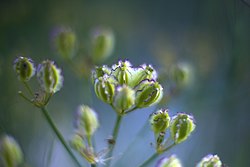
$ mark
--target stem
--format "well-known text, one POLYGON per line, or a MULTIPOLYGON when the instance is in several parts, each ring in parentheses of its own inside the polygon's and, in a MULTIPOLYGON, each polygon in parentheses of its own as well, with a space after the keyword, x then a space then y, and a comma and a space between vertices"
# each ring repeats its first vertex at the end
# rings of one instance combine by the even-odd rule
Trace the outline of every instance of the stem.
MULTIPOLYGON (((117 138, 121 122, 122 118, 122 115, 119 115, 117 114, 116 122, 114 127, 112 136, 114 141, 115 141, 115 144, 117 139, 117 138)), ((107 157, 112 157, 113 152, 114 148, 115 145, 110 143, 109 144, 109 149, 110 149, 109 153, 107 157)), ((111 162, 111 160, 107 162, 107 166, 110 166, 111 162)))
POLYGON ((174 143, 168 147, 164 149, 163 149, 161 153, 156 153, 158 152, 155 153, 140 165, 138 166, 141 167, 145 167, 149 165, 154 159, 158 157, 158 155, 159 155, 169 150, 177 144, 174 143))
POLYGON ((27 101, 32 104, 34 103, 28 98, 24 95, 22 91, 18 91, 18 94, 27 101))
POLYGON ((27 82, 23 81, 23 83, 26 88, 32 97, 33 96, 34 96, 32 89, 30 87, 27 82))
MULTIPOLYGON (((88 144, 89 147, 94 150, 92 143, 91 136, 87 136, 87 140, 88 144)), ((90 164, 91 167, 96 167, 96 164, 90 164)))
POLYGON ((79 167, 81 167, 81 165, 78 161, 69 147, 66 142, 62 135, 54 123, 54 122, 48 112, 43 106, 41 109, 46 119, 53 131, 54 132, 61 143, 67 151, 68 153, 77 165, 79 167))
POLYGON ((137 109, 137 107, 135 107, 125 112, 127 114, 137 109))

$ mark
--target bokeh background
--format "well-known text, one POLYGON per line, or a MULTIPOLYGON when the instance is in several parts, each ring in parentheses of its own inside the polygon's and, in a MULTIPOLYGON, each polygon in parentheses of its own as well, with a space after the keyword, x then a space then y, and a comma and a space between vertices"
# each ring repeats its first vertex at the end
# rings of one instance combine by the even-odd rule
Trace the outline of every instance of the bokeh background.
MULTIPOLYGON (((249 0, 212 0, 208 1, 192 0, 170 1, 172 0, 146 1, 141 0, 133 1, 119 1, 115 0, 107 1, 96 0, 92 1, 76 0, 46 0, 42 1, 34 0, 6 0, 0 2, 0 88, 1 92, 0 101, 0 128, 1 134, 6 133, 13 135, 20 144, 25 155, 25 162, 32 167, 65 167, 74 166, 67 153, 54 136, 39 110, 26 102, 17 95, 17 90, 23 90, 22 84, 18 82, 12 66, 13 60, 19 55, 29 56, 38 63, 45 59, 53 59, 63 69, 65 80, 63 89, 53 97, 48 107, 50 112, 59 128, 68 140, 73 133, 73 116, 79 104, 88 104, 98 112, 101 125, 95 137, 96 144, 98 151, 107 146, 105 140, 111 133, 115 118, 115 114, 110 107, 97 99, 90 84, 84 78, 80 78, 73 74, 68 65, 56 54, 51 45, 50 35, 54 27, 61 26, 71 27, 75 32, 82 48, 86 48, 90 35, 91 29, 97 26, 106 26, 112 28, 116 37, 116 45, 113 55, 104 63, 110 65, 121 59, 127 58, 135 65, 146 63, 152 64, 158 70, 168 70, 171 65, 177 62, 188 62, 192 67, 194 76, 192 84, 173 97, 163 107, 170 108, 170 115, 180 112, 192 113, 196 120, 197 128, 190 138, 164 155, 176 154, 182 161, 185 167, 194 166, 201 158, 209 153, 218 154, 223 162, 230 167, 245 167, 250 165, 250 123, 249 119, 250 97, 250 13, 249 0)), ((148 126, 144 130, 140 130, 148 120, 149 114, 156 110, 154 106, 131 113, 123 120, 115 152, 114 166, 136 166, 155 151, 150 144, 153 140, 153 134, 148 126)), ((31 81, 32 88, 37 88, 36 78, 31 81)), ((168 87, 167 83, 162 87, 168 87)))

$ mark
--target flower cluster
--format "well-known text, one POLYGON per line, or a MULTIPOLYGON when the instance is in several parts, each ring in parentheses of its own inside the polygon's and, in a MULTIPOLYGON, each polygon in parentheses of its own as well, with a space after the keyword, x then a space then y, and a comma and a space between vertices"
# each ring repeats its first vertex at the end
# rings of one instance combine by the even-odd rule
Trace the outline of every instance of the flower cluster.
MULTIPOLYGON (((46 60, 41 63, 36 67, 32 59, 24 57, 18 57, 14 62, 14 69, 20 81, 22 81, 25 85, 29 92, 33 97, 32 100, 28 100, 31 102, 36 106, 38 107, 42 107, 46 105, 51 96, 62 88, 63 84, 63 78, 62 74, 61 69, 58 68, 53 61, 47 60, 46 60), (33 93, 32 91, 28 85, 27 82, 36 74, 40 88, 39 92, 33 93)), ((19 92, 20 95, 27 99, 30 99, 25 96, 24 96, 22 92, 19 92)))
POLYGON ((170 126, 170 136, 174 143, 173 145, 179 144, 180 143, 186 140, 193 131, 194 131, 195 127, 194 121, 193 117, 187 114, 183 113, 179 113, 171 118, 170 117, 168 113, 168 110, 164 110, 162 109, 153 113, 150 118, 151 129, 153 130, 155 137, 156 141, 156 151, 160 153, 161 153, 168 148, 167 143, 168 140, 165 140, 165 135, 166 131, 170 126))
POLYGON ((154 68, 150 65, 144 64, 138 67, 133 67, 129 61, 125 60, 126 61, 120 61, 116 64, 114 64, 111 68, 107 66, 96 67, 92 74, 92 78, 94 85, 95 92, 98 98, 104 102, 110 104, 115 110, 118 114, 123 115, 132 111, 138 108, 142 108, 151 106, 158 103, 161 99, 163 94, 163 89, 161 85, 157 81, 157 74, 154 68))

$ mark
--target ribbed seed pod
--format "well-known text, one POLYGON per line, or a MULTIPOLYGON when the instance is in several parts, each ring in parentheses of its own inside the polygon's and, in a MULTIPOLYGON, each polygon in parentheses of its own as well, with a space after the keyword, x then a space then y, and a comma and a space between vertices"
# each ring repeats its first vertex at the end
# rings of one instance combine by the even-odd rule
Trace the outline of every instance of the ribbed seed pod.
POLYGON ((63 77, 61 73, 61 69, 57 68, 53 61, 47 60, 45 61, 44 61, 40 64, 39 65, 37 71, 37 75, 38 81, 41 87, 45 92, 50 93, 54 93, 58 91, 62 88, 63 84, 63 77))
POLYGON ((124 112, 133 106, 135 102, 135 94, 134 90, 129 87, 125 85, 122 86, 117 88, 116 90, 116 94, 114 99, 114 103, 113 104, 116 109, 119 113, 119 114, 123 114, 123 112, 124 112))
POLYGON ((198 167, 222 167, 222 161, 221 163, 220 158, 216 155, 215 155, 210 154, 202 158, 202 160, 195 166, 198 167))
POLYGON ((170 118, 168 112, 168 110, 161 110, 163 109, 159 110, 155 112, 150 116, 150 120, 151 128, 155 134, 159 134, 161 132, 165 132, 166 130, 169 126, 170 122, 170 118))
POLYGON ((186 140, 193 131, 195 128, 194 120, 193 117, 184 113, 178 113, 171 121, 170 126, 170 130, 171 136, 175 143, 177 144, 182 142, 186 140))
POLYGON ((89 137, 93 135, 93 134, 99 126, 99 123, 96 112, 91 108, 85 105, 80 105, 77 111, 76 118, 76 127, 77 131, 83 135, 89 137))
POLYGON ((104 75, 103 77, 99 77, 99 78, 95 80, 94 89, 97 96, 100 99, 106 103, 111 104, 113 103, 113 98, 115 93, 116 81, 114 78, 107 76, 109 75, 104 75))
POLYGON ((157 82, 153 80, 144 80, 135 88, 136 94, 136 100, 135 104, 138 108, 142 108, 150 106, 155 104, 159 102, 161 99, 163 95, 163 89, 161 85, 157 82))
POLYGON ((30 78, 34 76, 36 70, 33 62, 32 59, 24 57, 18 57, 14 62, 14 69, 17 75, 19 80, 22 81, 26 82, 30 80, 30 78))

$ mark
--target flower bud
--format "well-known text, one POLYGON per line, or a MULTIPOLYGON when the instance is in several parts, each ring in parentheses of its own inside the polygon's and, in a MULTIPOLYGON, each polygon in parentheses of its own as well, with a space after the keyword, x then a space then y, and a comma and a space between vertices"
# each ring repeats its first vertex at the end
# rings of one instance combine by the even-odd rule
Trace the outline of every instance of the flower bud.
POLYGON ((177 144, 182 142, 186 140, 191 133, 195 129, 195 125, 194 122, 193 117, 184 113, 180 113, 173 117, 173 118, 170 124, 170 128, 171 136, 175 143, 177 144))
POLYGON ((125 60, 126 61, 119 61, 118 64, 116 64, 112 66, 112 74, 117 80, 120 85, 127 84, 132 81, 133 77, 134 69, 132 67, 131 63, 129 61, 125 60))
POLYGON ((129 87, 125 85, 122 86, 117 88, 116 91, 114 101, 114 106, 119 113, 122 114, 127 110, 133 106, 135 102, 135 91, 129 87))
POLYGON ((70 30, 65 29, 61 29, 56 35, 55 40, 55 46, 59 54, 64 58, 71 58, 75 55, 76 47, 76 36, 74 32, 70 30))
POLYGON ((174 155, 173 155, 169 157, 165 157, 158 161, 157 165, 155 166, 158 167, 182 167, 182 165, 179 159, 174 155))
POLYGON ((104 77, 99 77, 99 78, 95 80, 94 89, 97 96, 100 99, 106 103, 111 104, 113 102, 113 98, 115 93, 116 81, 114 78, 107 75, 102 76, 104 77))
POLYGON ((72 148, 78 151, 79 151, 84 148, 85 148, 85 147, 84 143, 83 138, 80 134, 76 133, 72 136, 72 137, 70 141, 70 144, 72 148))
POLYGON ((156 80, 157 78, 157 74, 154 68, 150 65, 142 64, 144 65, 142 65, 138 68, 134 68, 134 70, 131 81, 127 84, 132 87, 133 87, 137 86, 140 82, 147 79, 148 80, 156 80))
POLYGON ((219 157, 216 155, 212 155, 210 154, 202 158, 202 160, 195 166, 198 167, 222 167, 222 162, 221 162, 219 157))
POLYGON ((155 104, 159 102, 161 99, 163 95, 163 89, 161 85, 157 82, 153 80, 144 80, 135 88, 136 92, 136 101, 135 103, 136 107, 141 108, 147 107, 155 104))
POLYGON ((22 81, 26 82, 29 81, 32 76, 34 76, 35 72, 35 69, 33 61, 29 58, 23 57, 18 57, 14 62, 14 69, 17 74, 19 80, 22 81))
POLYGON ((15 140, 15 139, 10 136, 6 135, 2 137, 0 141, 0 156, 3 161, 4 165, 4 166, 9 167, 16 167, 22 163, 23 159, 23 154, 21 150, 19 145, 18 144, 15 140))
POLYGON ((168 127, 169 127, 170 119, 168 112, 168 110, 159 110, 157 111, 151 115, 150 120, 151 125, 151 129, 153 130, 155 134, 157 134, 161 132, 165 132, 168 127))
POLYGON ((45 92, 50 93, 54 93, 58 91, 62 88, 63 82, 63 77, 61 73, 61 69, 57 68, 54 63, 53 61, 47 60, 45 61, 44 61, 40 64, 39 65, 37 71, 37 75, 38 81, 41 87, 45 92))
POLYGON ((78 108, 77 112, 76 119, 76 127, 79 132, 83 135, 88 137, 92 136, 94 132, 95 132, 99 125, 99 123, 96 112, 92 109, 89 107, 85 105, 82 105, 78 108))
POLYGON ((115 41, 113 32, 112 31, 108 29, 98 28, 99 29, 95 29, 91 36, 92 40, 92 55, 93 61, 97 63, 102 61, 109 57, 112 54, 114 46, 115 41))

